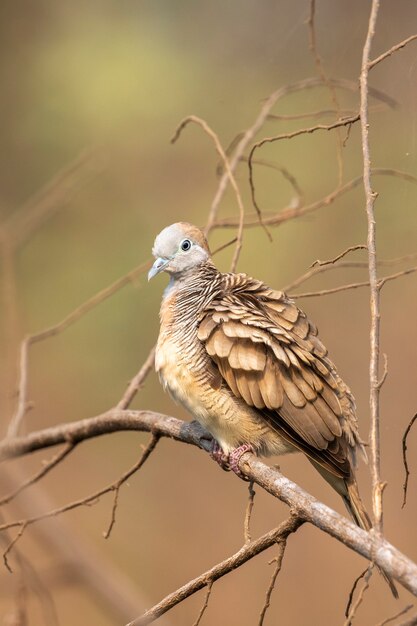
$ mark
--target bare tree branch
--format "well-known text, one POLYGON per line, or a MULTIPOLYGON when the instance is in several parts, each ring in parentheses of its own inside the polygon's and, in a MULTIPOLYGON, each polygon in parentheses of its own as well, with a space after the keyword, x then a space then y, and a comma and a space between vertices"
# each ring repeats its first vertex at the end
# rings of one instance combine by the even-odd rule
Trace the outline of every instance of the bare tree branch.
POLYGON ((3 557, 6 567, 10 570, 7 559, 7 556, 13 546, 22 535, 25 529, 30 525, 41 520, 59 515, 67 511, 96 502, 101 496, 111 492, 115 494, 112 510, 111 519, 108 529, 104 534, 104 538, 108 538, 115 522, 115 516, 118 500, 118 495, 121 485, 125 483, 130 477, 140 469, 153 451, 159 439, 159 435, 153 434, 149 444, 145 447, 141 456, 138 461, 117 480, 105 487, 88 496, 79 499, 61 507, 36 515, 23 519, 11 522, 6 522, 0 525, 0 532, 12 528, 19 527, 19 531, 15 538, 10 544, 3 555, 3 557))
POLYGON ((380 291, 377 274, 376 237, 376 227, 374 211, 374 205, 377 195, 372 189, 371 180, 371 168, 369 142, 368 93, 368 80, 370 52, 374 35, 379 6, 379 0, 372 0, 372 4, 366 39, 363 50, 360 78, 360 111, 363 163, 363 180, 365 193, 367 222, 368 227, 367 238, 370 291, 371 324, 370 337, 370 358, 369 369, 370 391, 370 432, 369 436, 371 456, 372 493, 374 522, 375 527, 378 532, 382 532, 382 485, 380 475, 380 434, 379 389, 378 385, 379 379, 380 303, 380 291))
MULTIPOLYGON (((58 567, 54 569, 51 580, 46 577, 45 586, 50 588, 58 578, 57 573, 64 573, 63 582, 78 585, 89 594, 99 607, 103 607, 109 617, 116 619, 115 623, 123 623, 142 610, 149 602, 140 586, 130 579, 123 570, 110 560, 103 557, 102 553, 83 537, 83 533, 74 534, 63 515, 43 520, 41 524, 31 525, 30 533, 46 553, 55 555, 58 567)), ((48 495, 35 484, 30 490, 25 491, 14 505, 18 510, 22 518, 40 514, 54 507, 48 495)), ((0 477, 1 486, 9 491, 15 490, 22 480, 19 469, 15 464, 10 470, 3 465, 0 477)), ((169 624, 168 617, 163 617, 160 623, 169 624)), ((13 553, 19 558, 19 551, 17 547, 13 553)), ((45 572, 38 575, 45 578, 45 572)))
POLYGON ((300 518, 294 515, 278 527, 259 538, 244 546, 237 552, 198 577, 189 582, 165 598, 159 603, 147 611, 143 616, 139 617, 128 624, 128 626, 144 626, 151 623, 161 615, 191 595, 229 573, 255 556, 278 542, 286 539, 290 534, 295 532, 304 521, 300 518))
POLYGON ((393 46, 387 51, 368 63, 368 69, 372 69, 376 65, 390 56, 395 52, 401 49, 411 42, 417 39, 417 34, 414 34, 397 44, 393 46))
MULTIPOLYGON (((365 287, 370 285, 370 280, 340 286, 333 288, 295 294, 290 294, 290 297, 295 299, 322 296, 337 293, 343 291, 365 287)), ((378 280, 377 285, 379 291, 387 282, 398 279, 400 277, 408 275, 417 271, 417 266, 399 272, 386 276, 378 280)), ((379 385, 379 379, 376 384, 379 385)))
MULTIPOLYGON (((363 183, 363 175, 349 181, 322 198, 308 205, 301 207, 288 206, 274 213, 264 211, 262 215, 263 224, 267 226, 277 226, 286 221, 304 216, 317 210, 323 207, 332 205, 336 199, 357 187, 363 183)), ((398 177, 413 183, 417 183, 417 178, 408 173, 388 168, 372 168, 372 175, 385 175, 398 177)), ((213 225, 213 228, 235 228, 238 223, 235 217, 228 217, 217 220, 213 225)), ((259 226, 259 219, 257 214, 247 214, 244 226, 246 228, 255 227, 259 226)))
MULTIPOLYGON (((269 467, 249 453, 245 453, 240 460, 240 468, 250 480, 255 482, 269 493, 283 501, 304 520, 310 522, 348 547, 375 563, 390 576, 394 578, 412 593, 417 596, 417 566, 381 536, 374 536, 373 532, 367 533, 310 495, 275 469, 269 467)), ((150 411, 113 410, 99 416, 50 428, 13 439, 5 440, 0 443, 0 460, 23 455, 47 447, 70 441, 76 443, 98 436, 124 430, 143 431, 152 432, 155 436, 166 437, 198 446, 209 452, 211 448, 211 437, 195 423, 188 423, 150 411)), ((19 520, 7 524, 7 528, 14 526, 21 526, 26 520, 19 520)), ((114 483, 106 489, 114 491, 114 483)), ((93 495, 98 497, 102 490, 93 495)), ((71 503, 72 508, 79 503, 71 503)))

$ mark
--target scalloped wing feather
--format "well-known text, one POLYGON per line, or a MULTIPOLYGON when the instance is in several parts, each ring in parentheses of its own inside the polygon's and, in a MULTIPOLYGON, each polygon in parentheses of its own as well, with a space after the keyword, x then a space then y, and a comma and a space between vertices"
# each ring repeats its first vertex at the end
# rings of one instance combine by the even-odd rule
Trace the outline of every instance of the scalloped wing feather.
POLYGON ((236 276, 237 288, 229 284, 227 293, 219 300, 215 300, 202 312, 198 336, 234 395, 256 409, 275 431, 335 475, 348 476, 353 447, 361 443, 357 434, 354 402, 349 390, 337 374, 333 365, 327 357, 327 351, 317 336, 317 329, 287 296, 241 274, 236 276))

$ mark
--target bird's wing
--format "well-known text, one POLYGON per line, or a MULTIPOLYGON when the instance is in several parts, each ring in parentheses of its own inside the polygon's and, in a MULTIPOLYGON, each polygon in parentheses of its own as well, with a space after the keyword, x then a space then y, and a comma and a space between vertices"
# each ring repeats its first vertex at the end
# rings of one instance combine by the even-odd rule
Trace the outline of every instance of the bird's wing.
POLYGON ((255 408, 281 436, 303 451, 312 459, 336 475, 344 477, 350 473, 349 449, 356 445, 354 402, 349 390, 337 374, 322 343, 318 338, 316 328, 285 294, 269 289, 264 284, 246 277, 237 288, 228 290, 214 301, 202 312, 198 332, 199 338, 234 395, 255 408))

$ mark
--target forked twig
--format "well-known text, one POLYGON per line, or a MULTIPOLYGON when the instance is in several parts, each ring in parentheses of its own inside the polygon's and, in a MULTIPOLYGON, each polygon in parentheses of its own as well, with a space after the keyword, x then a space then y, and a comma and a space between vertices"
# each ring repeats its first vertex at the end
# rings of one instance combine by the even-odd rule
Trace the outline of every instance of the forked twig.
POLYGON ((277 528, 265 534, 261 537, 244 546, 237 552, 212 568, 186 584, 167 596, 160 602, 148 610, 141 616, 129 623, 129 626, 144 626, 151 623, 172 608, 201 589, 221 578, 279 541, 282 541, 297 530, 303 522, 301 519, 295 516, 291 516, 277 528))
POLYGON ((149 457, 156 445, 159 439, 159 434, 153 434, 152 438, 144 450, 139 460, 118 479, 107 486, 84 498, 81 498, 63 506, 47 512, 24 519, 4 523, 0 525, 0 532, 12 528, 19 527, 20 529, 16 537, 6 550, 4 557, 6 567, 8 567, 7 559, 7 555, 12 547, 21 536, 27 527, 41 520, 56 516, 79 507, 93 504, 98 501, 100 497, 110 492, 114 492, 115 496, 112 509, 111 520, 108 528, 104 535, 106 539, 109 535, 115 522, 115 516, 117 505, 118 495, 121 485, 127 481, 134 473, 138 471, 149 457))
MULTIPOLYGON (((335 294, 340 292, 369 286, 371 281, 363 281, 340 286, 333 288, 295 294, 291 294, 290 297, 294 299, 313 297, 335 294)), ((408 275, 417 271, 417 266, 399 272, 384 277, 378 280, 377 285, 379 292, 385 284, 400 277, 408 275)), ((378 388, 379 382, 379 378, 376 385, 378 388)))

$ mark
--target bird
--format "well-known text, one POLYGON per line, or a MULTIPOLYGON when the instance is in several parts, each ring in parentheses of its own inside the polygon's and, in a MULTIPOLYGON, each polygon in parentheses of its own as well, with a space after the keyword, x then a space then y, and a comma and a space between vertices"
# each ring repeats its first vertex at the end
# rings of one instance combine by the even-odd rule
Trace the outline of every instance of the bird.
MULTIPOLYGON (((279 455, 301 451, 341 497, 355 523, 368 532, 373 526, 360 496, 355 474, 358 454, 366 460, 366 451, 358 430, 355 401, 349 388, 339 375, 318 335, 317 327, 289 296, 244 273, 222 273, 214 266, 206 237, 199 228, 186 222, 177 222, 163 229, 156 237, 152 251, 155 261, 148 274, 148 281, 161 272, 169 273, 169 282, 163 295, 160 311, 160 330, 156 348, 155 367, 163 387, 213 436, 211 455, 222 467, 244 477, 238 465, 242 455, 248 451, 260 456, 279 455)), ((390 579, 383 574, 397 598, 398 593, 390 579)))

